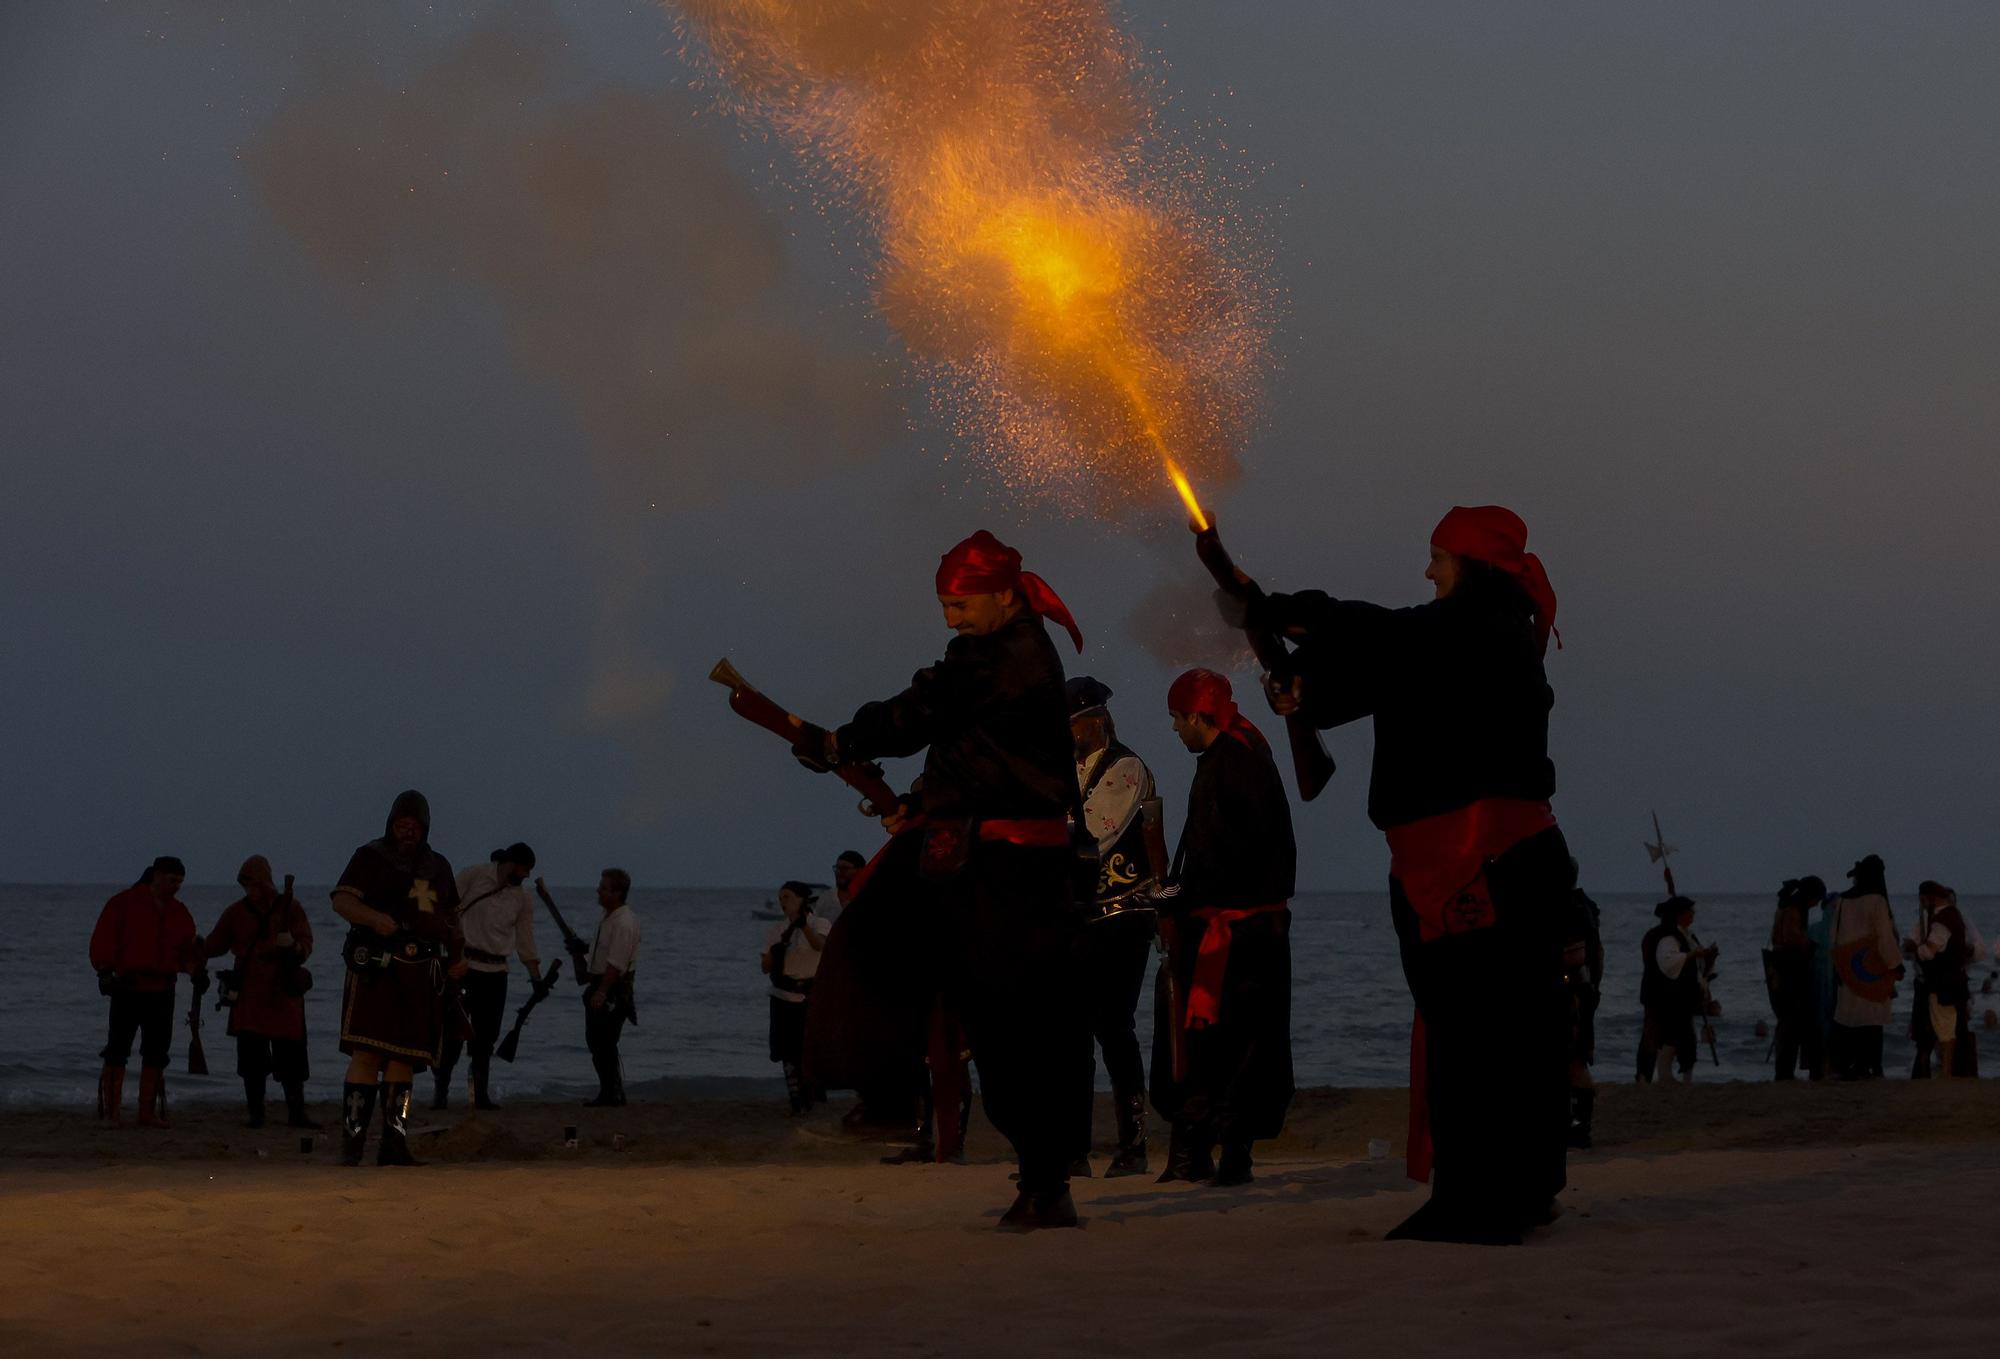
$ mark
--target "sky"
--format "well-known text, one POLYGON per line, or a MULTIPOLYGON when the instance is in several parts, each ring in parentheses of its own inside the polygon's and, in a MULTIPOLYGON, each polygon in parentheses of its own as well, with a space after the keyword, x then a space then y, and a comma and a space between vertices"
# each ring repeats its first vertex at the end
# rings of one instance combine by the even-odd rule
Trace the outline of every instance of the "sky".
MULTIPOLYGON (((938 553, 978 526, 1012 541, 1073 607, 1125 738, 1156 768, 1176 826, 1189 768, 1163 712, 1173 661, 1199 652, 1146 601, 1192 598, 1188 543, 1170 502, 1108 522, 1011 491, 955 440, 869 300, 856 224, 815 206, 783 147, 727 117, 684 56, 670 10, 653 4, 112 2, 0 10, 0 881, 119 882, 165 851, 215 883, 256 852, 307 882, 329 880, 406 785, 431 796, 436 845, 457 864, 525 838, 553 883, 582 883, 616 863, 645 885, 775 885, 880 839, 846 792, 731 715, 706 671, 723 654, 786 706, 827 724, 898 688, 945 644, 930 581, 938 553)), ((1901 895, 1929 876, 1971 892, 2000 889, 2000 646, 1990 591, 2000 572, 2000 250, 2000 10, 1985 4, 1127 2, 1121 8, 1170 98, 1167 128, 1226 177, 1284 298, 1271 380, 1239 480, 1213 497, 1237 559, 1269 586, 1416 604, 1430 527, 1452 503, 1508 503, 1525 517, 1559 594, 1565 650, 1550 653, 1558 812, 1593 889, 1647 891, 1656 881, 1640 846, 1658 809, 1689 892, 1759 890, 1880 852, 1901 895)), ((1376 890, 1387 854, 1363 813, 1370 742, 1364 726, 1328 734, 1343 771, 1319 801, 1295 808, 1302 888, 1376 890)))

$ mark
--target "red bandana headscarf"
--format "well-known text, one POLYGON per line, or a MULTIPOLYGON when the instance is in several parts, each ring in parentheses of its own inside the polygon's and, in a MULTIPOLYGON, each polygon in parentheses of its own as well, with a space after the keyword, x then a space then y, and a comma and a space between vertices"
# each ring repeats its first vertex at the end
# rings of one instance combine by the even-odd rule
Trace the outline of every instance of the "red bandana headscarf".
POLYGON ((1455 555, 1485 563, 1511 576, 1528 596, 1534 609, 1538 640, 1544 653, 1552 633, 1561 650, 1560 634, 1554 628, 1557 600, 1539 557, 1526 551, 1527 526, 1516 513, 1499 506, 1455 507, 1448 512, 1432 534, 1432 545, 1455 555))
POLYGON ((1224 733, 1256 749, 1269 750, 1268 742, 1259 729, 1243 716, 1233 698, 1233 689, 1228 677, 1210 670, 1197 668, 1183 672, 1170 687, 1167 700, 1170 711, 1205 717, 1224 733))
POLYGON ((1018 593, 1032 613, 1058 623, 1068 632, 1079 654, 1084 647, 1080 629, 1064 603, 1040 576, 1021 569, 1021 554, 982 529, 954 547, 941 558, 936 578, 936 591, 939 595, 958 596, 999 593, 1010 590, 1018 593))

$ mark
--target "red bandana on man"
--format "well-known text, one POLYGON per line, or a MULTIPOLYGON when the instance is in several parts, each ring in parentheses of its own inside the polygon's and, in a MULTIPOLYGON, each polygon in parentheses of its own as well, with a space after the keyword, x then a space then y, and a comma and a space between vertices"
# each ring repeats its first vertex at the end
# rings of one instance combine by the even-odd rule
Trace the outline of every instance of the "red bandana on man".
POLYGON ((1557 600, 1539 557, 1526 551, 1527 526, 1516 513, 1499 506, 1455 507, 1441 519, 1431 538, 1432 545, 1458 556, 1485 563, 1513 577, 1534 605, 1538 639, 1544 652, 1552 632, 1561 650, 1560 634, 1553 629, 1557 600))
POLYGON ((1269 753, 1269 743, 1258 728, 1243 715, 1233 698, 1233 688, 1228 678, 1211 670, 1197 668, 1186 671, 1173 682, 1168 693, 1169 711, 1205 717, 1224 734, 1240 741, 1244 744, 1269 753))
POLYGON ((1065 604, 1039 575, 1022 570, 1022 554, 982 529, 955 546, 941 558, 936 578, 936 593, 942 596, 964 596, 1015 591, 1033 614, 1055 621, 1067 631, 1080 654, 1084 646, 1080 630, 1065 604))

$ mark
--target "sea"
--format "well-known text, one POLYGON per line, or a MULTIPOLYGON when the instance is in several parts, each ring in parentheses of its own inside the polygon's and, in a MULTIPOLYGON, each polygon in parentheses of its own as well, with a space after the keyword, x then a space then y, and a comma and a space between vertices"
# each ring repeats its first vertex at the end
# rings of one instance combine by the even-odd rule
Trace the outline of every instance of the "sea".
MULTIPOLYGON (((763 889, 656 889, 633 894, 645 936, 637 972, 639 1023, 622 1041, 628 1088, 641 1099, 781 1091, 767 1052, 768 993, 757 962, 776 911, 763 889)), ((0 885, 0 1106, 90 1105, 105 1037, 107 1008, 87 959, 88 939, 111 885, 0 885)), ((1398 1086, 1407 1082, 1411 1012, 1384 893, 1302 893, 1294 902, 1293 1051, 1300 1086, 1398 1086)), ((1703 897, 1695 932, 1722 950, 1712 992, 1721 1006, 1715 1060, 1704 1050, 1696 1080, 1770 1080, 1770 1017, 1760 959, 1773 909, 1768 895, 1703 897)), ((494 1062, 494 1092, 501 1101, 578 1098, 594 1091, 579 997, 565 970, 561 988, 530 1016, 515 1064, 494 1062)), ((1651 895, 1600 895, 1607 964, 1597 1026, 1597 1080, 1631 1080, 1639 1031, 1639 944, 1654 921, 1651 895)), ((309 1098, 335 1100, 345 1063, 337 1048, 337 1009, 342 973, 338 949, 347 927, 332 914, 325 887, 298 889, 317 933, 313 988, 306 996, 312 1070, 309 1098)), ((187 984, 183 981, 170 1087, 176 1100, 225 1101, 240 1098, 232 1045, 211 991, 201 1028, 211 1076, 185 1076, 187 984)), ((1908 985, 1903 986, 1885 1044, 1885 1065, 1892 1075, 1908 1073, 1908 985)), ((205 931, 238 893, 233 886, 186 886, 181 896, 205 931)), ((588 937, 598 915, 592 887, 551 889, 570 924, 588 937)), ((2000 896, 1962 898, 1962 907, 1988 942, 2000 937, 2000 896)), ((545 960, 562 956, 558 934, 544 916, 537 928, 545 960)), ((1137 1012, 1140 1037, 1150 1055, 1151 979, 1137 1012)), ((1507 1017, 1495 1015, 1493 1060, 1508 1060, 1507 1017)), ((509 1018, 529 992, 517 964, 509 990, 509 1018)), ((1915 902, 1895 902, 1899 928, 1909 929, 1915 902)), ((1994 971, 1984 962, 1975 973, 1974 992, 1994 971)))

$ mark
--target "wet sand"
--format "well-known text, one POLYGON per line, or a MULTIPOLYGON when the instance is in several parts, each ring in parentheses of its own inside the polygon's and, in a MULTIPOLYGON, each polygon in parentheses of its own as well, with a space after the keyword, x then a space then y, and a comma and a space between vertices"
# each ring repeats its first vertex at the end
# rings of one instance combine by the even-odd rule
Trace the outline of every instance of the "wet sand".
POLYGON ((84 1110, 0 1113, 0 1348, 9 1353, 558 1353, 1092 1354, 1406 1352, 1685 1354, 1696 1337, 1709 1353, 1881 1354, 1885 1341, 1976 1347, 1992 1325, 1985 1269, 1968 1268, 1969 1232, 2000 1208, 2000 1083, 1889 1082, 1848 1088, 1745 1084, 1603 1092, 1598 1150, 1575 1156, 1564 1218, 1517 1250, 1381 1243, 1379 1236, 1420 1201, 1397 1159, 1369 1160, 1369 1138, 1400 1140, 1401 1091, 1304 1092, 1286 1137, 1263 1151, 1256 1185, 1233 1192, 1131 1179, 1078 1182, 1086 1229, 1013 1238, 991 1230, 1011 1191, 999 1141, 979 1127, 968 1166, 881 1167, 887 1140, 845 1134, 831 1110, 795 1124, 767 1103, 718 1099, 604 1112, 543 1105, 450 1119, 417 1141, 425 1169, 339 1168, 328 1140, 304 1155, 289 1129, 244 1130, 231 1109, 182 1110, 173 1130, 97 1130, 84 1110), (1843 1241, 1866 1247, 1867 1287, 1835 1287, 1828 1272, 1843 1241), (1635 1327, 1662 1308, 1689 1313, 1689 1330, 1635 1327), (580 1125, 578 1150, 561 1147, 564 1123, 580 1125))

